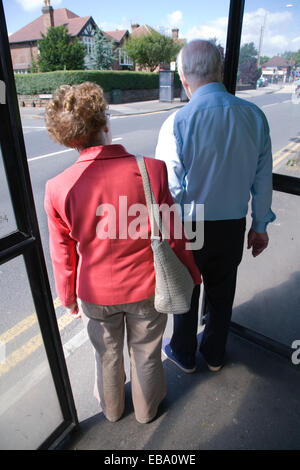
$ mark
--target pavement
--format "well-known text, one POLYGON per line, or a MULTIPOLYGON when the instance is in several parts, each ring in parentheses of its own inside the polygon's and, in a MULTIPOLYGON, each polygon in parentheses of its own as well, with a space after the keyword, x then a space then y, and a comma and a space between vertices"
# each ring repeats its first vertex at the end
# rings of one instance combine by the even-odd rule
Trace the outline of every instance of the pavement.
MULTIPOLYGON (((114 104, 109 104, 109 109, 112 116, 125 116, 147 114, 158 112, 174 110, 178 109, 184 106, 187 103, 180 101, 180 98, 175 98, 172 102, 168 102, 156 100, 144 101, 130 103, 114 104)), ((295 88, 291 85, 270 85, 270 86, 253 90, 238 91, 235 95, 245 99, 254 96, 259 96, 263 94, 282 92, 287 93, 292 93, 295 88)), ((45 111, 45 107, 20 107, 21 117, 36 118, 44 119, 45 111)))
MULTIPOLYGON (((175 110, 183 106, 184 106, 185 102, 181 102, 179 98, 175 98, 172 102, 164 102, 157 100, 145 101, 129 103, 115 104, 109 104, 109 110, 112 116, 127 116, 134 115, 147 114, 164 111, 175 110)), ((21 117, 36 118, 44 119, 45 111, 45 107, 32 107, 28 106, 26 107, 20 107, 20 111, 21 117)))

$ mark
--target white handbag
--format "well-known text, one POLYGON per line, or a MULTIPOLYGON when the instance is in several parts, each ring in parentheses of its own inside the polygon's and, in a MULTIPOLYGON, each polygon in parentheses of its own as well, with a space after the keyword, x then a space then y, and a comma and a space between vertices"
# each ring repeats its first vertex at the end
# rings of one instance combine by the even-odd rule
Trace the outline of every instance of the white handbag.
POLYGON ((164 232, 158 206, 153 193, 143 157, 136 156, 137 163, 142 177, 147 207, 150 219, 151 229, 151 245, 153 253, 156 281, 154 303, 155 308, 158 312, 168 314, 180 314, 188 312, 190 309, 192 295, 194 287, 194 281, 188 269, 179 259, 169 244, 164 232), (162 236, 162 240, 157 236, 159 227, 162 236))

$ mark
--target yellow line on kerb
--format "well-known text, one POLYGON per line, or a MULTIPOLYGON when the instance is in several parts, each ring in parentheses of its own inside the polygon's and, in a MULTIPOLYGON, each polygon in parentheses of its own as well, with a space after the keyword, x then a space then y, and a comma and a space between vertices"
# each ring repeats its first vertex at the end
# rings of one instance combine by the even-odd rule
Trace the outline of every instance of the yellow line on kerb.
POLYGON ((300 147, 300 142, 291 142, 273 155, 273 168, 276 166, 283 160, 287 157, 289 156, 300 147))
MULTIPOLYGON (((8 330, 1 335, 0 336, 0 342, 6 344, 25 331, 35 324, 37 321, 37 317, 36 313, 33 313, 25 318, 25 319, 21 321, 13 327, 8 330)), ((58 298, 57 298, 53 301, 54 305, 54 309, 60 306, 60 302, 58 298)))
MULTIPOLYGON (((22 346, 18 349, 6 357, 4 362, 0 364, 0 377, 11 370, 14 367, 25 359, 41 346, 43 342, 41 334, 39 333, 28 341, 22 346)), ((21 333, 25 331, 32 326, 37 322, 36 314, 32 314, 23 320, 6 332, 1 335, 0 340, 3 343, 7 343, 15 338, 21 333)), ((58 326, 60 331, 73 321, 74 318, 67 312, 58 319, 58 326)), ((61 305, 58 298, 54 300, 54 304, 55 308, 61 305)))

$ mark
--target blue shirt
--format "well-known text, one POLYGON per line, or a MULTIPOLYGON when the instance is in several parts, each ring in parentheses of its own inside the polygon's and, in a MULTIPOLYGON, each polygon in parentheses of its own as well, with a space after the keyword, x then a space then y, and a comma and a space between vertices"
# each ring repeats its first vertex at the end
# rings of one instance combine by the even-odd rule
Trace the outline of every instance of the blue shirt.
POLYGON ((192 96, 188 104, 170 116, 164 123, 160 131, 155 157, 162 160, 167 164, 170 190, 175 202, 180 204, 183 212, 188 207, 192 219, 196 221, 196 204, 204 204, 204 220, 212 220, 238 219, 245 217, 248 211, 248 203, 252 194, 252 228, 258 232, 264 232, 269 222, 275 220, 275 216, 271 209, 272 195, 272 153, 268 122, 263 112, 254 104, 228 93, 222 83, 213 82, 198 88, 192 96))

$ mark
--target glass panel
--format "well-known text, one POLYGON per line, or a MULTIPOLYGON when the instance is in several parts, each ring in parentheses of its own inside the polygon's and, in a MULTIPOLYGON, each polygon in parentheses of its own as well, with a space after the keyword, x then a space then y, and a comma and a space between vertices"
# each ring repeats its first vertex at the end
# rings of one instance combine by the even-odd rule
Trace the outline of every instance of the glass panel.
POLYGON ((225 53, 229 9, 230 1, 218 0, 213 1, 213 7, 208 6, 207 2, 189 2, 189 8, 192 8, 194 14, 192 23, 188 23, 183 12, 182 18, 180 15, 181 11, 176 11, 171 15, 169 15, 169 28, 167 32, 171 33, 171 29, 179 27, 179 37, 187 40, 200 39, 215 40, 217 44, 221 46, 225 53))
MULTIPOLYGON (((246 1, 241 43, 239 66, 237 95, 258 105, 266 115, 269 123, 273 154, 273 172, 300 177, 300 134, 299 130, 300 114, 300 101, 294 100, 296 76, 300 74, 300 9, 294 2, 283 4, 263 0, 258 7, 253 6, 253 2, 246 1)), ((276 220, 268 226, 269 247, 255 259, 247 249, 246 240, 243 260, 240 266, 232 320, 290 347, 295 339, 299 339, 300 331, 300 295, 299 291, 300 255, 300 197, 274 191, 272 208, 276 215, 276 220)), ((248 231, 252 220, 248 215, 248 231)))
POLYGON ((237 94, 257 104, 264 112, 269 122, 273 153, 273 164, 274 172, 298 177, 300 173, 300 134, 299 129, 300 113, 300 8, 297 2, 281 3, 262 0, 257 8, 250 0, 245 2, 245 11, 242 34, 239 70, 239 85, 245 89, 238 90, 237 94), (252 67, 248 66, 252 61, 252 67), (296 89, 299 84, 297 94, 296 89))
POLYGON ((9 262, 0 266, 1 294, 0 319, 0 449, 35 449, 40 446, 57 427, 62 423, 63 419, 38 324, 24 262, 21 256, 9 262))
POLYGON ((0 148, 0 238, 1 238, 18 229, 17 227, 11 200, 4 167, 3 162, 1 147, 0 148))
MULTIPOLYGON (((232 320, 238 323, 286 345, 291 346, 294 340, 300 340, 300 255, 300 197, 278 192, 273 192, 273 209, 277 216, 276 221, 269 225, 268 231, 269 237, 269 247, 257 257, 253 258, 245 243, 243 260, 239 268, 237 287, 232 320)), ((249 217, 247 226, 249 230, 251 222, 249 217)))

